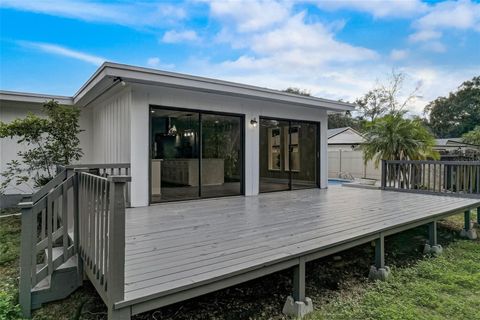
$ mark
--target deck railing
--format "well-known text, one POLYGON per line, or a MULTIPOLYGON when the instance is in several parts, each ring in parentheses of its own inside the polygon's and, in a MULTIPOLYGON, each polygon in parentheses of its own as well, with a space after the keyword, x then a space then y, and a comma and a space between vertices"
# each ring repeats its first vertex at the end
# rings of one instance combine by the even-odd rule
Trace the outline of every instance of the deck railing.
POLYGON ((436 193, 469 197, 480 197, 480 161, 418 161, 396 160, 382 160, 382 179, 381 183, 382 189, 389 190, 396 190, 423 193, 436 193))
POLYGON ((107 305, 114 303, 123 299, 124 289, 125 237, 125 185, 131 178, 127 176, 111 176, 107 178, 84 172, 79 172, 79 226, 80 230, 79 243, 79 252, 84 264, 83 268, 107 305))
POLYGON ((60 169, 58 175, 36 193, 19 204, 22 212, 21 217, 22 224, 20 268, 19 300, 24 316, 29 317, 32 304, 32 289, 77 253, 81 253, 82 259, 77 259, 79 279, 83 280, 83 260, 87 261, 85 270, 96 287, 102 286, 105 302, 120 301, 123 297, 123 281, 125 222, 125 208, 128 198, 126 183, 131 180, 129 176, 115 174, 128 172, 128 166, 122 165, 88 165, 84 169, 68 167, 60 169))
POLYGON ((31 290, 41 281, 52 274, 62 264, 75 254, 74 246, 69 233, 68 199, 70 190, 75 186, 75 175, 67 175, 65 170, 43 188, 29 199, 19 204, 22 214, 21 248, 19 298, 25 314, 29 315, 31 304, 31 290), (53 250, 60 247, 62 250, 53 250))

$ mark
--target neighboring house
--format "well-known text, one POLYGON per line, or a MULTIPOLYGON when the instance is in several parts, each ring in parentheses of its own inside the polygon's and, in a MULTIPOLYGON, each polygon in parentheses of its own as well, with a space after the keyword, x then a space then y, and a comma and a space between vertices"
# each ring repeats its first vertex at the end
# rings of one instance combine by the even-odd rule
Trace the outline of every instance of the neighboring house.
POLYGON ((344 178, 348 179, 357 178, 381 179, 381 172, 380 168, 376 168, 372 161, 365 163, 363 159, 363 153, 360 147, 365 141, 365 140, 361 133, 350 127, 328 129, 328 174, 329 178, 344 178))
MULTIPOLYGON (((80 137, 84 154, 81 163, 130 163, 132 180, 131 185, 131 203, 133 207, 145 206, 156 202, 231 195, 255 195, 261 192, 306 188, 327 187, 327 111, 353 110, 354 106, 346 103, 313 97, 293 94, 247 85, 114 63, 104 63, 73 97, 65 97, 4 91, 0 91, 0 113, 2 122, 25 116, 29 112, 38 113, 43 102, 53 99, 62 104, 75 106, 81 108, 81 128, 85 130, 80 137)), ((0 170, 4 169, 7 162, 15 158, 19 147, 14 140, 2 139, 0 143, 1 159, 0 170)), ((27 187, 10 193, 29 192, 27 187)))
POLYGON ((438 151, 441 156, 441 160, 469 160, 480 159, 480 145, 474 145, 463 142, 461 138, 446 138, 444 139, 436 139, 434 149, 438 151))
POLYGON ((343 128, 328 129, 328 150, 331 151, 342 150, 346 150, 350 151, 358 149, 358 148, 365 140, 361 133, 350 127, 341 127, 343 128))

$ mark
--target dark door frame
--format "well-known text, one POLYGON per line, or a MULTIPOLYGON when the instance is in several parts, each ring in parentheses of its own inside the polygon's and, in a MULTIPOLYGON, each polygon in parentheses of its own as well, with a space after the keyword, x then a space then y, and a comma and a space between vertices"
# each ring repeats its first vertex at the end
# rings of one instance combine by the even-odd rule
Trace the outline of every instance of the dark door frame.
POLYGON ((245 114, 240 114, 223 112, 209 111, 199 109, 195 109, 149 104, 149 124, 148 128, 149 132, 149 137, 148 180, 148 198, 149 204, 155 204, 169 202, 185 201, 203 199, 227 197, 233 195, 206 197, 201 195, 202 185, 202 148, 203 144, 202 133, 202 114, 237 117, 240 118, 240 150, 241 168, 240 195, 245 195, 245 165, 246 161, 245 148, 245 114), (199 190, 198 197, 179 200, 167 200, 159 202, 152 202, 151 183, 151 171, 152 149, 151 145, 152 137, 152 109, 159 109, 175 111, 196 113, 200 116, 198 120, 199 128, 198 133, 199 137, 198 141, 199 155, 199 190))
MULTIPOLYGON (((321 122, 317 121, 300 120, 296 119, 285 118, 277 117, 263 116, 259 116, 259 127, 262 119, 271 120, 275 120, 288 122, 288 129, 289 135, 288 137, 289 141, 288 145, 289 147, 287 151, 289 154, 288 158, 289 164, 289 175, 288 190, 268 191, 261 192, 260 188, 260 184, 261 174, 259 169, 259 193, 263 193, 276 192, 298 190, 292 188, 292 182, 291 159, 291 149, 290 151, 291 134, 290 130, 292 126, 292 122, 297 122, 302 123, 313 124, 316 126, 315 153, 315 172, 315 187, 309 188, 303 188, 306 189, 320 188, 320 182, 321 176, 320 172, 321 166, 320 150, 319 146, 320 140, 320 132, 321 122)), ((259 139, 261 138, 259 135, 259 139)), ((260 129, 259 134, 260 136, 260 129)), ((260 163, 259 168, 260 170, 260 163)))

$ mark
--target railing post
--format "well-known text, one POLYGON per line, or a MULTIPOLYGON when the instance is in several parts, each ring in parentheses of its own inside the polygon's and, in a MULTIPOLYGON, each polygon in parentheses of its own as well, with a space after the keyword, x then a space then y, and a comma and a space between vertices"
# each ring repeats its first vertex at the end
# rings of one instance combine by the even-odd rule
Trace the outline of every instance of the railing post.
POLYGON ((386 188, 387 176, 387 164, 386 160, 381 160, 381 169, 382 167, 381 176, 381 188, 384 189, 386 188))
POLYGON ((83 260, 81 256, 80 247, 80 206, 81 204, 79 200, 80 192, 80 177, 81 172, 88 172, 88 169, 84 168, 73 168, 74 173, 73 184, 73 205, 74 237, 74 250, 77 255, 77 278, 79 286, 83 284, 84 275, 83 260))
POLYGON ((36 245, 35 240, 36 232, 36 220, 34 219, 32 207, 33 207, 33 202, 23 202, 18 204, 21 209, 21 235, 20 268, 19 295, 19 303, 21 306, 22 312, 24 317, 29 318, 31 317, 31 300, 32 278, 32 264, 36 265, 36 261, 33 261, 32 256, 33 258, 32 250, 36 250, 36 245))
POLYGON ((108 274, 107 289, 109 308, 112 308, 113 304, 124 299, 124 290, 125 278, 124 274, 125 262, 125 195, 125 184, 131 180, 131 176, 109 176, 108 180, 110 184, 110 191, 108 241, 109 250, 108 253, 108 274))

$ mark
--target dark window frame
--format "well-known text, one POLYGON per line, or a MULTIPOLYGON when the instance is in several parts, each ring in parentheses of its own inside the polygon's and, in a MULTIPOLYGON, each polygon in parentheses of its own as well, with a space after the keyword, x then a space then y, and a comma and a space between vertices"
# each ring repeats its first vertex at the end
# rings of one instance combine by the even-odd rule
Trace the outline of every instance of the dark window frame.
POLYGON ((170 202, 188 201, 195 200, 218 198, 236 196, 245 196, 245 171, 246 157, 245 150, 246 146, 245 127, 245 114, 240 114, 225 112, 219 112, 207 110, 168 106, 152 104, 149 104, 148 112, 149 116, 149 123, 148 128, 149 132, 148 175, 148 197, 149 205, 170 202), (189 112, 198 114, 199 118, 198 121, 199 129, 198 134, 200 138, 198 143, 199 153, 198 163, 199 167, 199 188, 198 197, 189 198, 178 200, 165 200, 157 202, 152 202, 152 194, 151 187, 152 183, 151 179, 152 163, 151 164, 152 156, 152 149, 151 145, 152 137, 152 110, 159 109, 183 112, 189 112), (202 132, 202 114, 238 117, 240 121, 240 136, 241 140, 240 145, 241 174, 240 189, 240 194, 236 195, 222 195, 206 197, 201 195, 202 187, 202 149, 203 145, 202 132))

